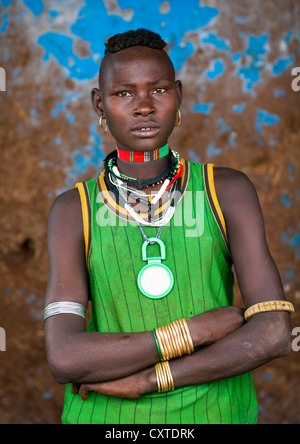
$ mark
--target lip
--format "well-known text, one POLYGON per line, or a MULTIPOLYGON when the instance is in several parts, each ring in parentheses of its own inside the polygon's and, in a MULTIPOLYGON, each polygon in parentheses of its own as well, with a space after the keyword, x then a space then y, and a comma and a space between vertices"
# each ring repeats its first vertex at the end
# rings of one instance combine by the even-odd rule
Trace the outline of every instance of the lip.
POLYGON ((140 137, 150 137, 155 135, 159 132, 160 128, 157 125, 157 124, 150 122, 142 122, 131 130, 132 133, 140 137))

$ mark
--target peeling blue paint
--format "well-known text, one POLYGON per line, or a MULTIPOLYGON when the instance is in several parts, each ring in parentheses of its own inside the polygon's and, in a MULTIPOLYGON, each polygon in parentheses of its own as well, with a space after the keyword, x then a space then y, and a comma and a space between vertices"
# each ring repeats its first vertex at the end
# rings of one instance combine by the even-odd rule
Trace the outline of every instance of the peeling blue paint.
POLYGON ((208 33, 204 31, 200 33, 202 43, 207 45, 211 45, 220 50, 221 51, 229 51, 230 49, 230 43, 224 39, 223 39, 212 33, 208 33))
POLYGON ((200 160, 200 157, 196 154, 194 150, 190 149, 188 152, 190 159, 193 162, 198 163, 202 162, 200 160))
POLYGON ((280 194, 282 195, 280 196, 282 204, 287 208, 290 208, 294 206, 295 202, 289 198, 287 193, 285 192, 280 194))
POLYGON ((212 64, 211 68, 207 71, 205 72, 205 76, 211 81, 213 81, 224 73, 225 69, 225 66, 223 60, 219 59, 213 61, 212 64))
POLYGON ((44 62, 50 59, 51 55, 55 57, 60 65, 66 68, 69 76, 74 79, 81 80, 89 80, 94 79, 97 75, 100 67, 96 64, 93 56, 82 58, 79 57, 73 53, 73 46, 74 42, 72 38, 62 34, 50 32, 41 36, 38 40, 38 44, 42 45, 45 49, 45 53, 43 57, 44 62))
POLYGON ((237 146, 236 140, 235 140, 237 136, 237 133, 233 131, 230 134, 229 142, 232 147, 232 148, 236 148, 237 146))
POLYGON ((291 40, 293 36, 293 32, 294 34, 293 30, 289 30, 286 35, 285 39, 284 39, 286 43, 289 43, 291 40))
POLYGON ((274 92, 274 97, 276 98, 285 97, 286 93, 284 90, 277 90, 275 91, 274 92))
POLYGON ((4 13, 2 16, 2 23, 0 28, 0 32, 1 34, 5 33, 6 30, 8 26, 8 14, 4 13))
POLYGON ((218 148, 215 147, 215 143, 213 142, 211 142, 208 147, 207 150, 207 156, 218 156, 222 154, 222 149, 218 148))
POLYGON ((274 125, 280 121, 280 116, 272 114, 271 113, 267 111, 262 109, 258 109, 257 112, 256 124, 256 128, 259 134, 263 135, 264 131, 263 130, 263 126, 270 126, 274 125))
POLYGON ((246 104, 234 104, 232 108, 234 113, 239 114, 243 113, 246 107, 246 104))
POLYGON ((240 67, 237 71, 237 75, 242 79, 244 83, 243 87, 243 91, 247 92, 251 91, 256 84, 261 81, 261 71, 266 65, 266 54, 270 51, 267 44, 269 37, 267 34, 264 34, 258 37, 250 35, 248 38, 248 46, 245 51, 246 63, 240 67))
POLYGON ((6 7, 10 6, 10 4, 11 4, 13 0, 1 0, 0 3, 1 6, 6 7))
POLYGON ((193 111, 201 113, 208 115, 214 106, 214 103, 212 102, 207 104, 201 103, 197 104, 193 109, 193 111))
POLYGON ((289 173, 289 177, 291 181, 294 181, 295 179, 295 171, 294 166, 292 162, 293 161, 288 161, 287 164, 288 171, 289 173))
POLYGON ((39 16, 43 11, 44 7, 43 1, 41 0, 23 0, 26 7, 27 6, 30 10, 35 16, 39 16))
POLYGON ((288 269, 284 274, 284 277, 285 281, 292 281, 296 278, 295 271, 295 266, 293 264, 289 264, 287 265, 288 269))
POLYGON ((227 124, 226 123, 223 118, 219 118, 217 122, 217 124, 219 128, 218 133, 217 131, 217 136, 221 136, 225 134, 230 132, 231 131, 231 127, 227 124))
POLYGON ((294 57, 290 57, 288 58, 284 58, 278 59, 275 63, 272 68, 272 71, 273 75, 277 76, 281 74, 296 61, 294 57))
POLYGON ((283 232, 281 238, 284 243, 288 246, 294 249, 296 257, 300 258, 300 221, 298 224, 298 231, 296 231, 296 233, 292 227, 288 227, 286 231, 283 232))
MULTIPOLYGON (((56 118, 60 116, 62 112, 64 117, 65 116, 70 123, 73 123, 75 120, 75 116, 70 112, 68 108, 69 108, 70 104, 84 98, 84 94, 82 94, 71 93, 64 97, 64 98, 63 102, 59 103, 57 103, 53 109, 51 111, 51 115, 56 118)), ((60 92, 59 88, 56 92, 58 95, 60 92)))
MULTIPOLYGON (((118 2, 121 10, 132 8, 134 12, 130 24, 120 16, 113 14, 108 15, 104 4, 100 1, 95 9, 95 0, 86 0, 85 5, 79 12, 77 21, 71 25, 70 30, 75 37, 79 37, 90 44, 91 53, 103 56, 104 42, 108 36, 112 34, 112 29, 119 33, 141 27, 141 17, 147 17, 147 27, 161 34, 170 44, 170 54, 176 70, 181 69, 189 56, 193 54, 194 48, 190 41, 183 42, 183 37, 187 31, 196 30, 207 25, 220 14, 216 8, 205 6, 200 6, 198 0, 190 0, 188 4, 179 1, 175 7, 171 7, 169 14, 160 13, 161 0, 154 0, 150 3, 140 2, 129 0, 118 2), (158 11, 154 15, 153 11, 158 11)), ((74 37, 68 37, 58 33, 50 32, 40 36, 37 43, 44 47, 46 53, 43 60, 49 60, 51 54, 58 60, 60 65, 67 68, 72 78, 79 79, 92 79, 100 68, 92 56, 82 61, 73 53, 74 37), (77 67, 72 69, 72 64, 77 67), (71 66, 69 60, 71 57, 71 66)), ((210 42, 224 49, 227 45, 217 38, 209 37, 210 42)))
POLYGON ((66 169, 67 177, 66 183, 70 186, 73 186, 78 177, 86 172, 91 165, 99 172, 101 168, 101 163, 105 156, 103 152, 101 147, 102 143, 102 137, 98 131, 98 125, 96 121, 91 124, 90 132, 89 143, 84 147, 74 152, 72 157, 73 163, 73 167, 66 169))
POLYGON ((55 10, 50 10, 49 12, 49 16, 52 18, 56 18, 59 14, 59 12, 55 10))

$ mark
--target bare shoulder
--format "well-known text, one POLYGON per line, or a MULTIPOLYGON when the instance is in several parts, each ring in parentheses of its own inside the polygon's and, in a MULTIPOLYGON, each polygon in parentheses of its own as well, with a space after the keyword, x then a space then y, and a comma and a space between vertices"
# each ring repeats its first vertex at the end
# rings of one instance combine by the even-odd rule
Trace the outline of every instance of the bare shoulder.
POLYGON ((214 174, 215 182, 217 187, 225 187, 226 189, 233 188, 238 188, 242 187, 243 190, 251 188, 255 189, 253 184, 247 175, 241 171, 225 167, 214 167, 214 174))
POLYGON ((258 204, 258 196, 254 185, 247 175, 240 171, 224 167, 215 167, 214 172, 215 186, 220 205, 223 211, 228 212, 232 207, 243 205, 243 206, 248 205, 258 204))
POLYGON ((74 231, 78 234, 82 234, 82 222, 81 205, 80 198, 78 190, 74 188, 63 193, 56 198, 53 204, 49 213, 48 222, 48 228, 50 232, 63 230, 67 229, 68 230, 74 231))

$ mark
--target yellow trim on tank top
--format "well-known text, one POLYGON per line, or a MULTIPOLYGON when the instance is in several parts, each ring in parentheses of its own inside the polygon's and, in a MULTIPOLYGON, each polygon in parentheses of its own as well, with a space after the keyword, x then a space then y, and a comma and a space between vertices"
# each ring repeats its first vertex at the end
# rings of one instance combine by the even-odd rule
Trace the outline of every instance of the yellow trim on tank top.
POLYGON ((213 167, 214 169, 214 164, 208 164, 207 166, 208 180, 210 190, 214 205, 218 215, 224 231, 227 240, 228 242, 228 238, 226 225, 222 210, 221 209, 217 196, 215 188, 214 174, 213 167))
POLYGON ((85 191, 83 184, 84 183, 78 183, 74 186, 78 189, 80 197, 81 203, 82 215, 83 225, 83 229, 85 246, 86 260, 88 259, 88 255, 89 237, 89 218, 87 202, 85 191))

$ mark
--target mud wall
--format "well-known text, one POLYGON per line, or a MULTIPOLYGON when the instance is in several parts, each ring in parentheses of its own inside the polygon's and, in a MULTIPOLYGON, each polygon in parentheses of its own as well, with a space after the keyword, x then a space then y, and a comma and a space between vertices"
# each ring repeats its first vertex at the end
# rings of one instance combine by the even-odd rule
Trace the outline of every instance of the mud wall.
MULTIPOLYGON (((113 147, 113 141, 99 132, 90 101, 90 89, 97 85, 97 74, 107 35, 148 26, 169 42, 169 52, 184 87, 183 120, 181 127, 175 130, 171 142, 186 159, 244 170, 256 185, 263 210, 270 247, 281 274, 287 298, 300 309, 299 268, 300 246, 299 197, 300 91, 293 87, 292 69, 300 65, 300 14, 298 0, 226 0, 153 1, 113 0, 0 0, 0 65, 5 71, 6 83, 1 69, 0 115, 0 215, 1 219, 0 242, 0 326, 6 331, 6 352, 0 352, 0 423, 59 423, 63 398, 63 389, 53 381, 46 363, 42 315, 48 270, 46 243, 47 215, 56 196, 65 190, 73 187, 76 181, 94 177, 101 168, 101 160, 113 147)), ((289 356, 257 370, 254 374, 259 398, 261 423, 300 423, 299 387, 300 353, 292 352, 289 356)), ((299 309, 292 319, 294 327, 300 326, 299 309)))

